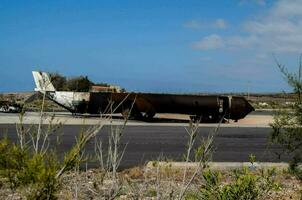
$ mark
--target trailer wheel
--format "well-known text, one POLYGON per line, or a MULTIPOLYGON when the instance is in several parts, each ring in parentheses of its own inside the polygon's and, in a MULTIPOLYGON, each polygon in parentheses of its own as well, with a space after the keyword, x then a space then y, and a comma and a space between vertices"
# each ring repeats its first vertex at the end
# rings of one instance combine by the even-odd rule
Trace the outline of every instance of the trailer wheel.
POLYGON ((199 120, 199 122, 203 122, 203 117, 201 116, 195 115, 191 115, 190 118, 191 121, 195 123, 197 123, 199 120))
POLYGON ((124 110, 123 108, 122 115, 124 118, 125 119, 134 119, 138 120, 142 119, 143 116, 142 116, 141 112, 138 111, 138 109, 136 109, 135 105, 130 112, 130 108, 126 108, 124 110))
POLYGON ((207 122, 212 123, 217 123, 221 122, 223 123, 226 121, 224 119, 220 119, 223 117, 219 115, 209 115, 208 119, 207 117, 207 122))
POLYGON ((157 113, 153 112, 147 112, 143 114, 143 118, 147 121, 151 121, 155 115, 157 113))
POLYGON ((195 123, 199 121, 199 122, 204 123, 219 123, 221 119, 219 116, 220 115, 192 115, 191 117, 190 115, 190 119, 195 123))

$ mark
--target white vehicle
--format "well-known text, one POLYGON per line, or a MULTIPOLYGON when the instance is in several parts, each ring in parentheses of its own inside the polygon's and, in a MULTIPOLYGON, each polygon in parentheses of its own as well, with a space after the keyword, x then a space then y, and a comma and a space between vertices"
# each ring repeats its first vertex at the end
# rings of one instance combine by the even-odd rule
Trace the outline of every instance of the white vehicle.
POLYGON ((8 102, 9 101, 1 101, 0 104, 0 112, 11 113, 17 113, 21 112, 21 106, 17 104, 8 102))

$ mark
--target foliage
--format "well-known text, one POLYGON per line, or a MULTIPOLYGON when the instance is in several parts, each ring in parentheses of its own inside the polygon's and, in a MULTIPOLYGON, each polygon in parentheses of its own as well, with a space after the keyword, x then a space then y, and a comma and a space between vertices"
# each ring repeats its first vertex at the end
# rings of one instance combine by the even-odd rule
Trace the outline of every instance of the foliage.
POLYGON ((302 179, 302 171, 301 166, 298 165, 298 162, 300 165, 300 160, 299 162, 295 160, 295 157, 290 163, 289 167, 288 172, 296 176, 297 179, 301 181, 302 179))
POLYGON ((208 200, 212 199, 225 200, 251 200, 256 199, 267 193, 273 189, 277 189, 280 187, 274 181, 275 171, 274 169, 266 170, 261 170, 259 176, 258 174, 254 174, 247 169, 246 167, 241 170, 235 170, 233 173, 233 179, 228 183, 224 184, 220 181, 222 176, 220 172, 208 170, 203 172, 203 178, 205 182, 201 187, 199 197, 199 199, 204 199, 208 200))
POLYGON ((61 184, 60 179, 65 173, 79 166, 84 160, 82 152, 83 148, 99 129, 93 129, 93 131, 83 133, 77 138, 77 142, 70 150, 66 152, 63 160, 56 157, 56 153, 46 148, 36 151, 34 146, 30 143, 24 143, 16 144, 12 143, 6 138, 0 140, 0 177, 3 177, 9 184, 12 191, 18 190, 22 193, 23 192, 27 199, 56 199, 56 194, 60 189, 61 184))
POLYGON ((9 142, 7 138, 0 140, 0 175, 6 179, 10 185, 10 187, 13 191, 19 188, 27 187, 27 190, 25 190, 25 196, 29 199, 56 199, 55 194, 58 190, 60 185, 56 177, 57 169, 59 168, 59 164, 54 154, 45 154, 37 153, 31 154, 29 150, 21 148, 20 145, 16 145, 9 142))
POLYGON ((205 182, 204 185, 201 186, 200 192, 203 199, 214 199, 216 196, 217 200, 220 195, 221 191, 220 192, 221 177, 221 173, 217 171, 212 171, 208 170, 203 172, 203 178, 205 182))
POLYGON ((90 81, 87 76, 81 76, 73 78, 67 80, 66 86, 68 90, 72 91, 83 92, 88 92, 93 84, 94 83, 90 81))
MULTIPOLYGON (((195 153, 195 160, 198 164, 197 167, 194 172, 188 180, 187 179, 188 174, 187 170, 187 165, 186 165, 183 173, 183 177, 182 184, 180 192, 178 199, 183 199, 183 198, 188 190, 189 186, 191 185, 193 181, 201 171, 208 167, 208 163, 210 160, 213 150, 213 143, 214 137, 218 131, 218 130, 220 126, 220 122, 217 127, 204 139, 202 140, 200 145, 197 148, 194 153, 195 153)), ((185 128, 187 133, 189 137, 185 159, 186 163, 190 162, 190 156, 198 133, 199 125, 200 120, 195 121, 195 123, 192 119, 189 124, 189 129, 185 128)))
MULTIPOLYGON (((121 194, 123 186, 121 182, 122 181, 118 175, 118 169, 120 165, 122 159, 124 155, 127 144, 122 144, 122 138, 124 134, 124 131, 128 121, 128 116, 124 118, 122 125, 112 125, 112 115, 110 115, 102 119, 104 119, 111 122, 109 128, 108 139, 108 143, 107 150, 104 149, 102 140, 96 141, 95 146, 95 154, 100 164, 100 169, 105 173, 105 177, 111 179, 110 189, 104 190, 104 186, 99 187, 96 184, 92 191, 101 198, 108 199, 114 199, 121 194)), ((114 109, 118 109, 119 105, 115 108, 113 106, 115 102, 110 102, 108 106, 109 113, 114 113, 114 109)), ((134 100, 131 104, 129 110, 130 115, 136 100, 136 96, 134 100)), ((128 95, 122 100, 124 101, 127 99, 128 95)))
POLYGON ((253 166, 256 160, 256 156, 254 154, 250 154, 249 157, 249 161, 253 166))
POLYGON ((276 144, 282 147, 282 151, 279 155, 279 158, 282 154, 286 154, 291 156, 291 168, 294 168, 301 164, 302 158, 302 126, 301 128, 302 122, 302 55, 300 58, 299 69, 297 73, 292 73, 288 71, 285 67, 276 61, 279 68, 281 72, 289 84, 292 88, 295 94, 294 97, 294 102, 290 110, 282 110, 278 111, 274 117, 274 122, 270 126, 272 127, 271 140, 272 144, 276 144))
POLYGON ((44 111, 45 103, 45 94, 44 92, 41 108, 39 124, 26 126, 23 123, 25 111, 21 112, 19 116, 20 122, 16 125, 17 135, 17 143, 12 143, 9 139, 5 138, 0 140, 0 177, 5 179, 9 183, 11 191, 14 193, 17 191, 23 193, 26 199, 57 199, 56 194, 60 189, 61 179, 62 175, 71 170, 78 168, 80 164, 84 161, 83 153, 82 153, 85 146, 99 131, 103 126, 102 120, 98 124, 85 131, 81 132, 75 143, 68 152, 65 152, 64 160, 57 158, 55 150, 49 148, 50 142, 50 134, 57 133, 61 126, 61 123, 55 124, 55 115, 49 116, 48 126, 43 124, 43 123, 46 118, 44 111))
POLYGON ((79 76, 71 78, 68 78, 56 72, 54 73, 49 73, 51 81, 55 88, 59 91, 67 91, 84 92, 88 92, 90 89, 92 85, 105 86, 109 86, 109 84, 105 83, 94 83, 86 76, 79 76))
POLYGON ((51 82, 53 84, 56 89, 56 90, 60 91, 67 90, 67 85, 66 87, 67 82, 67 78, 64 76, 63 76, 57 72, 53 73, 49 73, 51 82))

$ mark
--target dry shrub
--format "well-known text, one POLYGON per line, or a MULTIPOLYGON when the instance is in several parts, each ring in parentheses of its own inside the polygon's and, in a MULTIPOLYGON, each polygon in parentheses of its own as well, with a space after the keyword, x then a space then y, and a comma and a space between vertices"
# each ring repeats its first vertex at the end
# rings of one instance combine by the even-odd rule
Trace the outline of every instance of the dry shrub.
POLYGON ((123 175, 126 176, 131 179, 143 179, 144 177, 144 169, 141 167, 132 167, 134 168, 127 169, 122 172, 123 175))

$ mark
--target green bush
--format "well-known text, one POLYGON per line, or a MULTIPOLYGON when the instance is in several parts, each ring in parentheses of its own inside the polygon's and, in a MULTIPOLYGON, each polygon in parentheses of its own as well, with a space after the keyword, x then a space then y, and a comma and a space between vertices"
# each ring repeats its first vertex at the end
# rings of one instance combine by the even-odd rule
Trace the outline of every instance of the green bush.
POLYGON ((79 76, 72 78, 68 78, 56 72, 57 73, 49 73, 51 81, 55 88, 59 91, 68 91, 83 92, 87 92, 89 91, 91 86, 95 84, 91 81, 89 79, 87 76, 79 76))
POLYGON ((189 193, 191 192, 187 193, 184 199, 187 200, 194 200, 199 199, 199 197, 197 193, 191 193, 193 192, 189 193))
POLYGON ((67 89, 71 91, 82 92, 88 92, 93 84, 88 78, 87 76, 80 76, 78 77, 72 78, 67 80, 66 85, 67 89))
POLYGON ((203 173, 204 184, 201 186, 200 193, 198 199, 213 200, 253 200, 258 198, 265 194, 273 189, 277 189, 280 187, 274 182, 275 170, 261 170, 260 175, 250 172, 246 167, 241 170, 237 170, 233 172, 233 179, 228 183, 222 183, 221 178, 222 177, 221 172, 208 170, 203 173))
POLYGON ((278 152, 280 158, 282 154, 286 154, 292 158, 290 162, 290 171, 296 174, 301 181, 302 174, 300 169, 296 169, 302 162, 302 125, 302 55, 300 58, 298 73, 293 73, 289 72, 284 66, 277 62, 278 67, 286 80, 293 90, 294 94, 294 102, 290 110, 279 110, 274 117, 274 121, 269 125, 272 127, 271 140, 270 140, 272 144, 276 144, 280 146, 283 152, 278 152))
POLYGON ((301 181, 302 179, 302 171, 301 166, 298 165, 298 162, 300 165, 301 161, 294 160, 296 159, 294 158, 291 162, 290 160, 288 172, 291 174, 294 174, 292 175, 296 176, 297 179, 301 181))
POLYGON ((203 172, 203 178, 205 182, 202 186, 200 190, 200 194, 202 197, 202 199, 218 199, 218 197, 220 197, 221 190, 220 192, 221 178, 221 173, 217 171, 214 171, 208 170, 203 172))
POLYGON ((257 184, 258 180, 261 178, 250 173, 245 169, 241 172, 243 173, 236 174, 234 182, 226 185, 222 188, 222 190, 220 194, 220 199, 229 199, 240 200, 238 199, 247 200, 251 200, 255 199, 261 194, 261 190, 257 184))
POLYGON ((22 149, 19 145, 11 144, 7 138, 0 140, 0 175, 6 179, 9 184, 11 189, 14 191, 17 189, 27 188, 24 195, 25 195, 27 199, 56 199, 55 194, 59 188, 59 184, 58 180, 56 176, 59 165, 56 158, 55 158, 54 154, 45 154, 45 155, 38 153, 31 154, 28 149, 22 149))
POLYGON ((91 133, 81 133, 77 139, 76 143, 70 150, 66 152, 63 160, 58 158, 57 157, 55 152, 47 149, 43 149, 35 151, 33 147, 27 143, 23 148, 20 144, 15 144, 11 142, 6 138, 0 140, 0 177, 5 179, 3 180, 8 183, 12 192, 16 192, 30 200, 43 199, 57 199, 57 194, 61 187, 61 179, 62 175, 80 165, 84 160, 83 154, 81 153, 87 142, 95 135, 91 133))
POLYGON ((67 78, 64 76, 63 76, 57 72, 53 73, 50 73, 50 75, 49 73, 51 82, 53 84, 56 89, 56 90, 61 91, 65 90, 67 89, 66 85, 67 81, 67 78))

